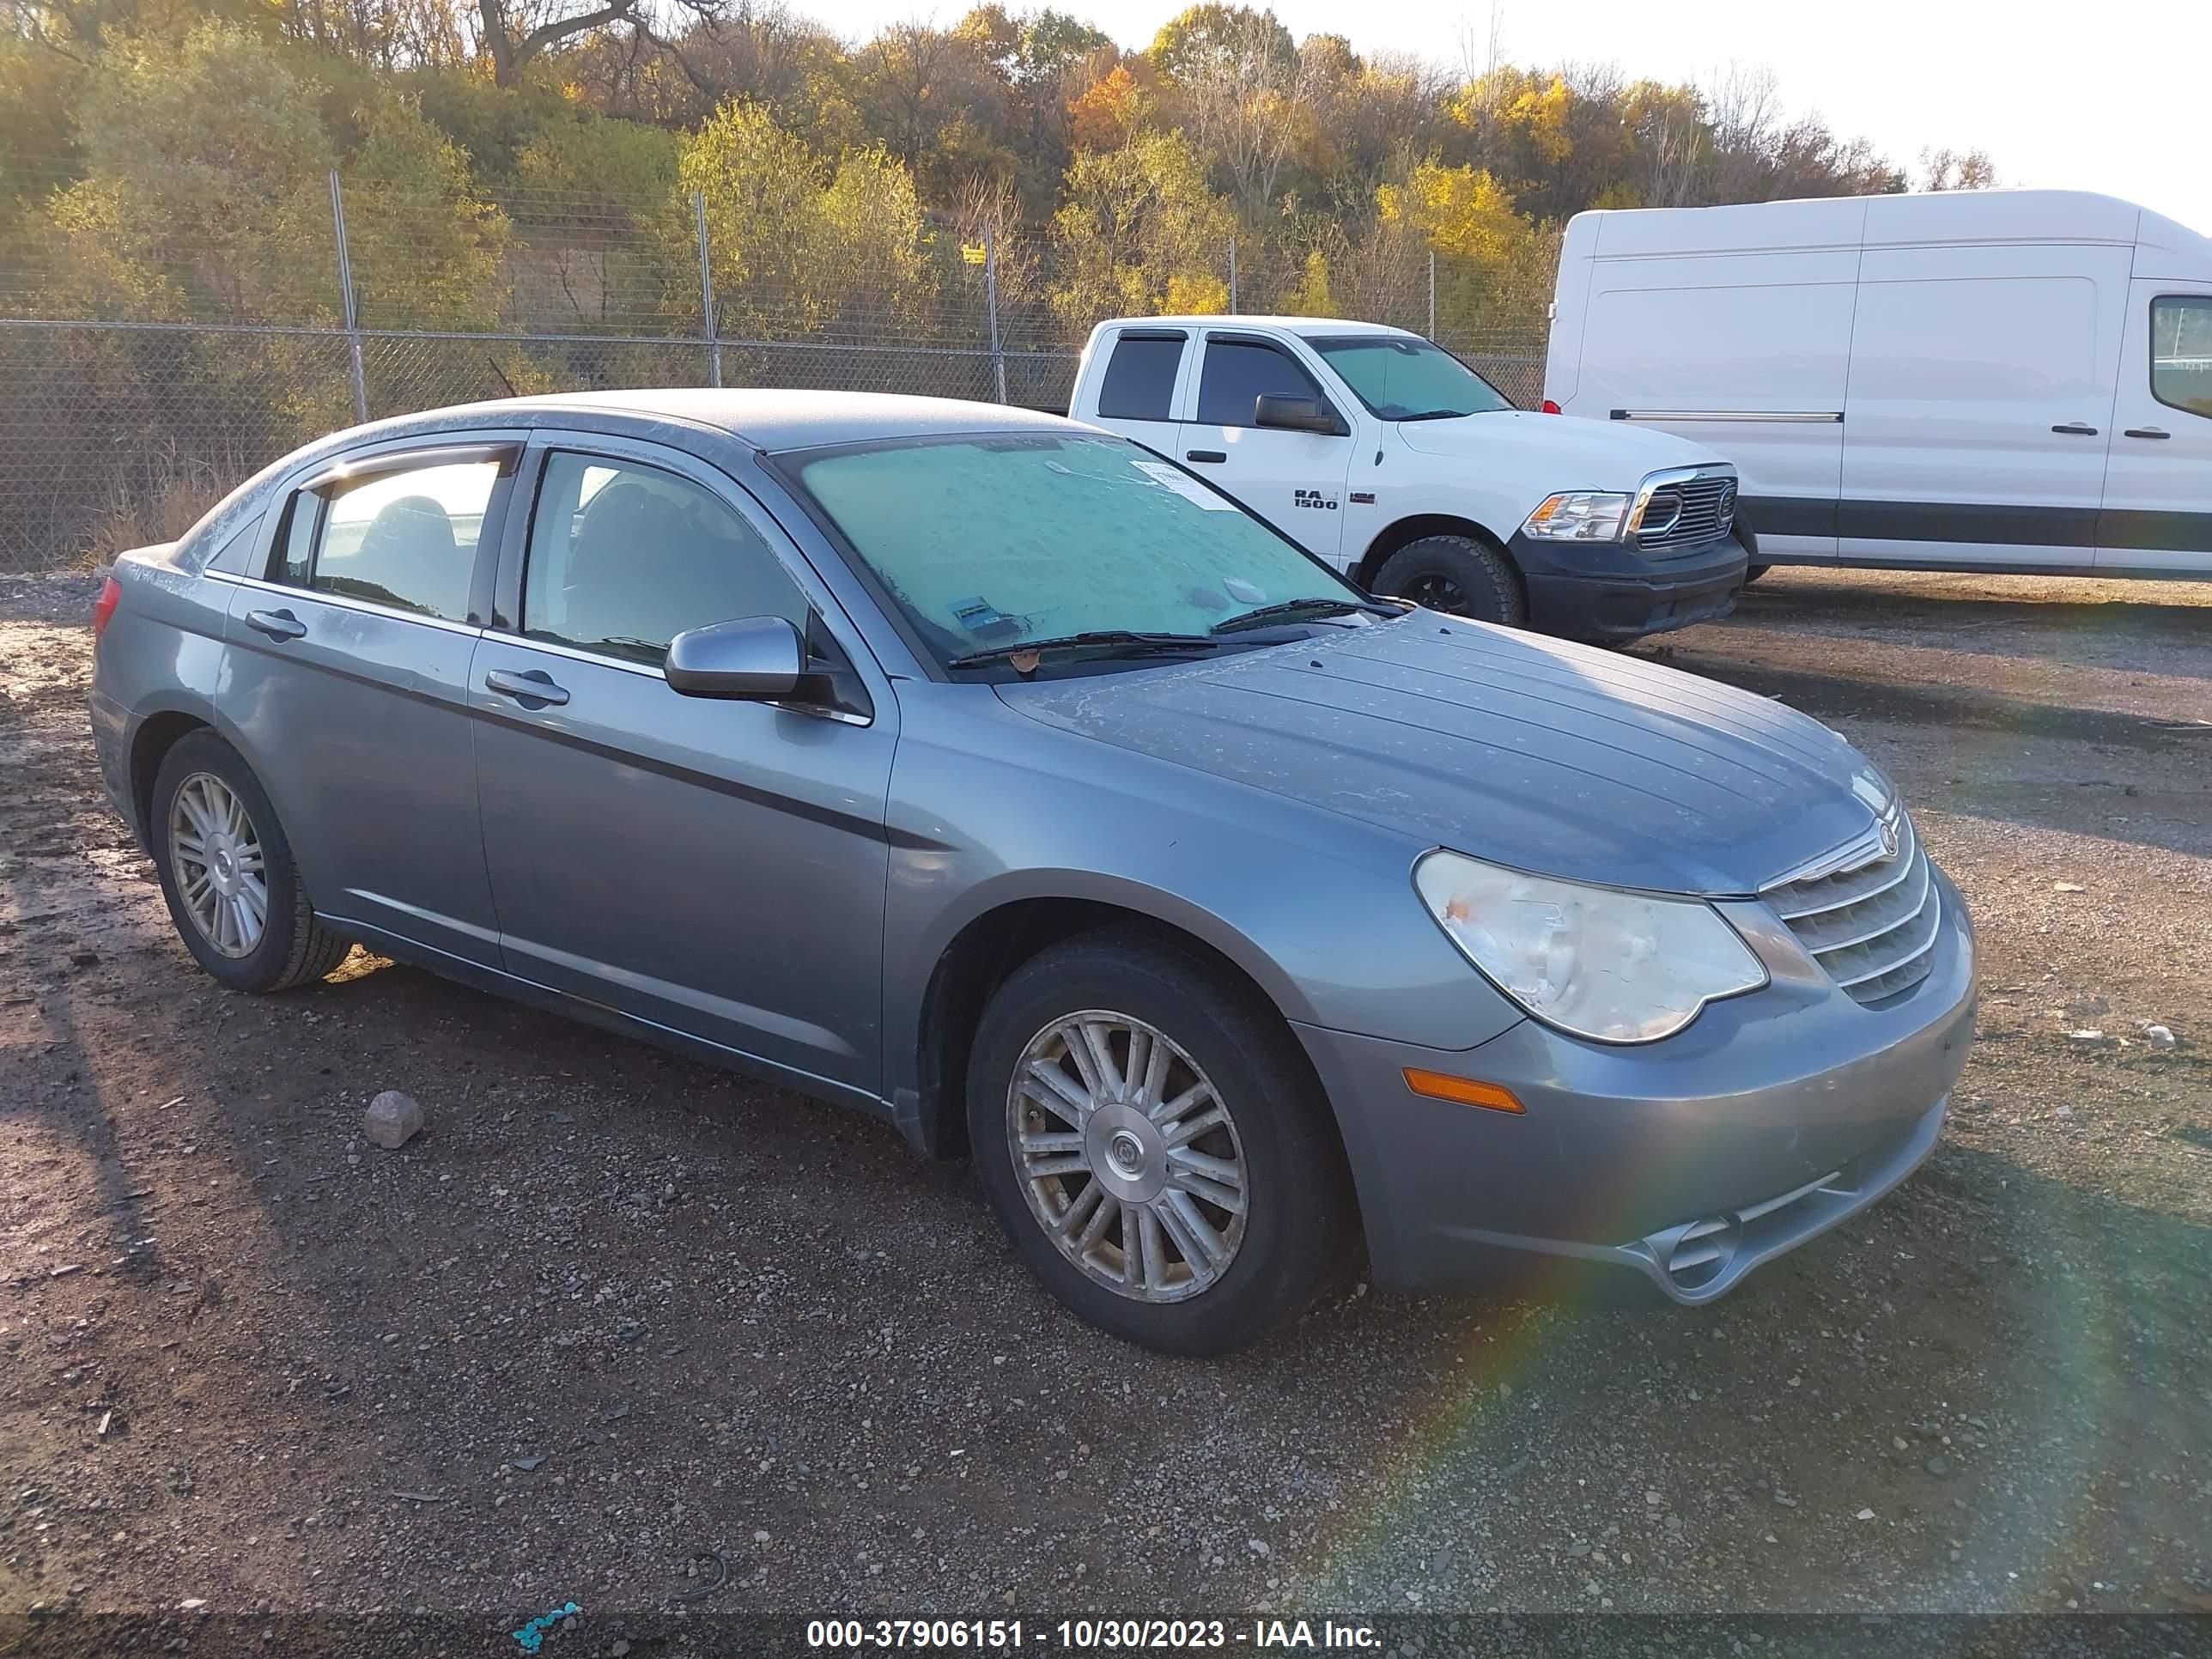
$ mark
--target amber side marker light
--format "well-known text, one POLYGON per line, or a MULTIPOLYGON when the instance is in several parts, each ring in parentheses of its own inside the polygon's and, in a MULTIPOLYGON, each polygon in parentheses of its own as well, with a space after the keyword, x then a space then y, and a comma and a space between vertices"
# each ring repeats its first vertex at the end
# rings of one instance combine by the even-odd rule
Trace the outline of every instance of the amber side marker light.
POLYGON ((1500 1085, 1412 1067, 1403 1068, 1404 1079, 1413 1093, 1427 1097, 1518 1115, 1525 1112, 1523 1105, 1510 1091, 1500 1085))

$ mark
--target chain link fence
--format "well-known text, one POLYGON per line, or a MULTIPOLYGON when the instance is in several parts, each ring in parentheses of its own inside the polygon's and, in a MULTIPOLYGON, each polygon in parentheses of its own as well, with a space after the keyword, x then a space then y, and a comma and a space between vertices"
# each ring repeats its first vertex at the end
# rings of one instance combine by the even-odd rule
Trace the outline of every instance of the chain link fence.
POLYGON ((174 538, 237 483, 294 447, 355 422, 463 402, 546 392, 640 386, 769 386, 898 392, 1054 408, 1066 405, 1083 339, 1100 317, 1170 310, 1346 315, 1419 330, 1457 352, 1524 407, 1540 399, 1544 339, 1540 302, 1502 301, 1478 273, 1410 246, 1379 246, 1328 262, 1301 251, 1228 240, 1163 270, 1158 258, 1066 246, 1043 234, 931 222, 876 251, 738 234, 707 194, 631 204, 582 192, 535 191, 429 214, 315 180, 254 222, 184 225, 160 248, 111 230, 87 181, 18 167, 11 185, 17 222, 0 222, 0 571, 90 563, 120 548, 174 538))

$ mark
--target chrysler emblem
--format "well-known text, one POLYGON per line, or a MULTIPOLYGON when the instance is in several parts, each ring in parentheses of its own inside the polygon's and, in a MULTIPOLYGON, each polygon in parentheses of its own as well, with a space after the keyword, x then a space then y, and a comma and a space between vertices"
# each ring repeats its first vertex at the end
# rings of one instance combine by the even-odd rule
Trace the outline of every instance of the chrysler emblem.
POLYGON ((1895 821, 1883 819, 1877 822, 1883 858, 1887 860, 1896 857, 1899 844, 1899 830, 1895 821))

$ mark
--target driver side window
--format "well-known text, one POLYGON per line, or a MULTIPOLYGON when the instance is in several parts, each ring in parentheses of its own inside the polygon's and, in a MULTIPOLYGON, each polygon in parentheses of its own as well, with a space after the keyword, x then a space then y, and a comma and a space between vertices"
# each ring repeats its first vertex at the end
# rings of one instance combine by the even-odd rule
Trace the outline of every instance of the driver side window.
POLYGON ((1327 409, 1330 404, 1305 370, 1280 350, 1264 343, 1214 339, 1208 342, 1203 362, 1197 416, 1198 424, 1254 428, 1256 400, 1261 395, 1310 399, 1327 409))
POLYGON ((755 617, 780 615, 804 629, 810 612, 805 599, 761 536, 712 493, 679 476, 641 464, 562 451, 547 459, 532 525, 522 595, 522 631, 526 636, 658 667, 673 635, 695 627, 755 617))

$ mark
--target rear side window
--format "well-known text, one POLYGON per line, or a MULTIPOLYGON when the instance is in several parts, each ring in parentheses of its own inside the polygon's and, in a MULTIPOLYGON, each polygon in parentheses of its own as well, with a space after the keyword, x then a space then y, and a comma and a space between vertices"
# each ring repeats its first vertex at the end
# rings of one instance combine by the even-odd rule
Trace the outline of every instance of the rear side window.
POLYGON ((548 459, 532 529, 522 605, 525 636, 658 666, 675 634, 703 625, 765 616, 781 616, 804 629, 810 617, 807 602, 763 538, 723 501, 696 483, 657 468, 580 453, 557 453, 548 459))
POLYGON ((1310 399, 1328 406, 1312 379, 1285 354, 1263 344, 1214 340, 1206 349, 1197 416, 1200 424, 1242 427, 1254 427, 1255 400, 1261 395, 1310 399))
POLYGON ((2212 296, 2163 296, 2151 302, 2151 381, 2153 394, 2160 403, 2203 416, 2212 417, 2212 296))
POLYGON ((1098 412, 1104 418, 1159 421, 1170 420, 1171 400, 1186 338, 1182 334, 1123 334, 1117 339, 1101 386, 1098 412))
POLYGON ((270 576, 289 585, 447 621, 466 622, 477 550, 502 465, 496 459, 441 464, 374 475, 349 487, 341 483, 295 495, 277 544, 270 576))

